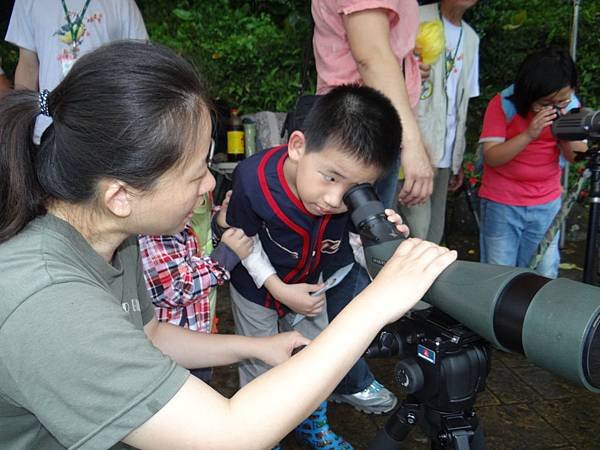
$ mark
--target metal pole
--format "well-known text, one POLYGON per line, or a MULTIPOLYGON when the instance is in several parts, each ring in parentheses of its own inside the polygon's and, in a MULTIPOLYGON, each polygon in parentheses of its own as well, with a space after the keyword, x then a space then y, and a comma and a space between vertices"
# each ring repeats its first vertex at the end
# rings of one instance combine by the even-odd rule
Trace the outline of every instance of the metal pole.
MULTIPOLYGON (((579 12, 581 0, 573 0, 574 8, 571 34, 570 49, 570 53, 573 60, 576 61, 577 39, 578 34, 579 12)), ((563 190, 566 194, 569 189, 568 183, 570 167, 568 160, 565 164, 563 172, 563 190)), ((563 248, 565 244, 566 228, 566 222, 564 219, 560 228, 560 240, 559 244, 560 248, 563 248)))

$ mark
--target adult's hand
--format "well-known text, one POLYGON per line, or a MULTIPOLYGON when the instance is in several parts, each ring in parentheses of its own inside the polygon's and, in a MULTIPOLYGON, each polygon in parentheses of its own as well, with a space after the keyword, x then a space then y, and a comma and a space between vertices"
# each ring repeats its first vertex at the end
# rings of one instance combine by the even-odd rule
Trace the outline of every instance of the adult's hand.
POLYGON ((404 173, 404 183, 398 197, 398 201, 407 206, 412 206, 420 204, 426 201, 431 195, 433 188, 433 170, 427 153, 420 139, 417 144, 404 146, 401 156, 402 165, 404 173))
POLYGON ((416 238, 409 238, 402 242, 380 271, 373 281, 360 295, 365 294, 378 301, 371 300, 373 308, 377 308, 382 317, 391 322, 396 320, 404 314, 422 298, 436 278, 450 264, 456 260, 457 255, 456 251, 451 251, 447 248, 416 238))
POLYGON ((296 331, 281 333, 271 336, 259 338, 264 341, 264 345, 261 347, 259 356, 257 355, 262 361, 271 366, 279 365, 291 357, 295 349, 309 344, 311 341, 296 331))
POLYGON ((463 183, 464 179, 464 172, 462 166, 459 170, 458 174, 451 174, 448 184, 448 189, 451 193, 459 189, 463 183))

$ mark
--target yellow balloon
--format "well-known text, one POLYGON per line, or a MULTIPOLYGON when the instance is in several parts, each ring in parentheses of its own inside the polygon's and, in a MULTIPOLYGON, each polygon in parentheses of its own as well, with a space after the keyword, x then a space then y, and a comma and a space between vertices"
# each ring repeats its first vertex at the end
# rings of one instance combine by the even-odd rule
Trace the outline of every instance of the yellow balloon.
POLYGON ((420 57, 422 61, 427 64, 432 64, 438 59, 444 49, 445 43, 444 30, 443 25, 441 20, 433 20, 420 23, 416 40, 415 51, 420 57))

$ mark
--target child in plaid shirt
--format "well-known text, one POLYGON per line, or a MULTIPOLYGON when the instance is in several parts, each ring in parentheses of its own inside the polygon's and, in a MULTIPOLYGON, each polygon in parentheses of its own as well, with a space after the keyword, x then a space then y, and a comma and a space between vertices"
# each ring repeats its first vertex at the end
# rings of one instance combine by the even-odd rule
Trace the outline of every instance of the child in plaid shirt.
MULTIPOLYGON (((227 228, 220 237, 220 241, 209 256, 203 254, 198 236, 190 221, 181 232, 174 235, 138 236, 146 285, 155 308, 155 316, 159 321, 170 323, 204 333, 212 333, 214 312, 212 311, 209 297, 214 287, 222 284, 229 279, 229 272, 241 260, 248 256, 252 248, 252 242, 240 228, 227 228)), ((217 225, 226 229, 225 216, 230 195, 230 191, 226 196, 220 209, 215 210, 217 225)), ((194 375, 206 382, 210 380, 212 371, 209 367, 189 371, 194 375)), ((207 195, 202 201, 211 202, 207 195)))

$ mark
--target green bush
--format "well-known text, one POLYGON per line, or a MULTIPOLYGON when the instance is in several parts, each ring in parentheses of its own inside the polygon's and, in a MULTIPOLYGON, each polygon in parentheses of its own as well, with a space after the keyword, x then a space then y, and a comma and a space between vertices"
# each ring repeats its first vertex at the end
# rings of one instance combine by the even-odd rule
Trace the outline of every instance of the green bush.
POLYGON ((275 6, 271 14, 265 13, 265 2, 260 2, 252 9, 246 2, 222 0, 216 0, 209 2, 157 2, 143 7, 151 39, 169 46, 187 58, 201 70, 216 97, 229 105, 238 107, 244 112, 263 110, 284 111, 292 105, 299 88, 303 46, 309 33, 309 10, 296 10, 292 2, 281 1, 269 2, 275 6), (161 4, 164 9, 162 14, 152 14, 159 10, 161 4))
MULTIPOLYGON (((311 31, 310 2, 303 0, 215 0, 208 1, 181 0, 146 0, 138 2, 152 40, 168 45, 197 65, 205 77, 215 97, 246 112, 261 110, 287 110, 293 103, 298 91, 303 50, 311 31)), ((472 101, 468 135, 469 149, 474 148, 486 104, 494 94, 512 82, 518 65, 529 51, 550 45, 570 46, 573 2, 561 0, 481 0, 467 13, 467 19, 481 36, 480 67, 481 96, 472 101)), ((600 109, 600 59, 597 54, 600 47, 600 2, 587 0, 581 2, 577 46, 577 64, 580 70, 581 81, 578 93, 587 107, 600 109)), ((17 50, 7 44, 1 44, 0 50, 5 70, 12 76, 17 58, 17 50)), ((316 78, 312 61, 309 91, 313 91, 316 78)))

